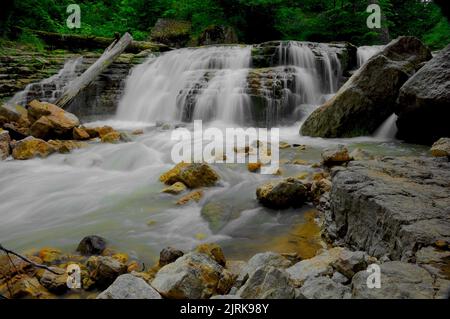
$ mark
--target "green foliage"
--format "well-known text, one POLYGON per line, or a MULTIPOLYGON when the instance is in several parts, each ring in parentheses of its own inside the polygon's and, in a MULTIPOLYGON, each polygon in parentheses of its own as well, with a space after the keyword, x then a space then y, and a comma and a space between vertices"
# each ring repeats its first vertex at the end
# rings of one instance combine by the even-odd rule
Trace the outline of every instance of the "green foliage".
POLYGON ((28 46, 32 47, 34 50, 39 51, 44 51, 45 47, 45 43, 41 40, 35 35, 27 31, 23 31, 20 35, 17 41, 19 43, 28 46))
MULTIPOLYGON (((22 28, 26 28, 65 33, 75 33, 111 37, 116 32, 123 33, 130 30, 136 40, 145 40, 158 18, 164 17, 173 19, 190 21, 192 25, 192 36, 196 37, 206 28, 212 25, 225 25, 234 27, 241 41, 249 43, 280 39, 320 41, 349 41, 357 45, 381 43, 387 39, 387 34, 392 38, 402 35, 415 35, 435 49, 441 48, 449 43, 449 25, 438 7, 430 1, 416 0, 195 0, 99 0, 95 1, 81 0, 75 2, 71 0, 7 0, 0 14, 0 36, 7 36, 16 40, 22 28), (371 30, 366 27, 366 20, 369 14, 366 10, 368 3, 378 3, 382 9, 382 30, 371 30), (67 14, 66 7, 73 3, 78 3, 81 8, 81 28, 69 30, 66 25, 67 14)), ((22 36, 21 41, 33 42, 29 34, 22 36)))

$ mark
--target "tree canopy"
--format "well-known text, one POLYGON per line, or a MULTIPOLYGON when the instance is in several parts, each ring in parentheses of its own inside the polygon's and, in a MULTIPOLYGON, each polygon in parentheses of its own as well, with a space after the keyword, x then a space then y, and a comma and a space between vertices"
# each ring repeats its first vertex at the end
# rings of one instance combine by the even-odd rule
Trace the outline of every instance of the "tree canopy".
POLYGON ((304 40, 324 42, 329 41, 349 41, 357 45, 377 44, 383 41, 379 31, 367 28, 366 21, 369 14, 365 11, 369 3, 378 3, 382 9, 382 26, 384 31, 388 31, 390 38, 394 38, 400 35, 415 35, 435 50, 450 43, 450 26, 438 6, 429 0, 99 0, 95 1, 85 0, 78 0, 81 10, 81 29, 69 29, 66 25, 66 20, 69 14, 65 11, 68 5, 75 2, 71 0, 7 0, 0 14, 1 37, 20 38, 25 41, 31 41, 30 35, 22 31, 25 28, 64 33, 76 33, 88 35, 111 36, 116 32, 131 31, 135 39, 145 40, 158 18, 168 18, 191 21, 192 25, 192 36, 197 37, 207 26, 220 25, 230 26, 234 28, 241 42, 253 43, 279 39, 304 40))

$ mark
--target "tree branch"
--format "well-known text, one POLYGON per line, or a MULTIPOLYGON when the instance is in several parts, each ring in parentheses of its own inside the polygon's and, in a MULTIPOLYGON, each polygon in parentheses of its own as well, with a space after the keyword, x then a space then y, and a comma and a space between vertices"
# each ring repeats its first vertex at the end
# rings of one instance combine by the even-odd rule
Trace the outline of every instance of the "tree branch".
MULTIPOLYGON (((0 245, 0 250, 4 251, 8 256, 9 258, 9 254, 11 254, 19 258, 37 268, 48 270, 50 272, 57 275, 61 275, 62 274, 55 271, 47 266, 46 265, 38 264, 30 260, 26 257, 19 254, 11 250, 7 249, 1 244, 0 245)), ((13 266, 15 267, 14 263, 13 266)))

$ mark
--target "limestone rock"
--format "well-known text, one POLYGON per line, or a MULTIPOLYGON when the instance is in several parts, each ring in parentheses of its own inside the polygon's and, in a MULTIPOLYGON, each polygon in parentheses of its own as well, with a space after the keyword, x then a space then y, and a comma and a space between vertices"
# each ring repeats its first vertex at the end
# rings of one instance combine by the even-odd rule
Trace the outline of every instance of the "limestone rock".
POLYGON ((179 194, 186 190, 188 188, 181 182, 177 182, 172 185, 168 187, 163 189, 161 192, 175 195, 179 194))
POLYGON ((164 297, 172 299, 204 299, 209 298, 213 295, 217 294, 222 295, 228 293, 233 283, 233 276, 225 269, 207 255, 202 253, 191 252, 177 259, 176 261, 165 266, 160 269, 152 282, 152 286, 164 297))
POLYGON ((125 274, 120 276, 104 291, 98 295, 96 299, 162 299, 159 293, 142 279, 137 277, 130 274, 125 274))
POLYGON ((77 127, 73 128, 73 139, 78 140, 86 140, 90 139, 90 135, 87 132, 87 131, 80 127, 77 127))
POLYGON ((324 165, 329 166, 338 165, 349 162, 351 159, 350 154, 349 156, 348 149, 343 145, 339 145, 336 147, 328 148, 323 151, 321 155, 324 165))
POLYGON ((284 269, 280 269, 271 266, 267 266, 256 269, 241 288, 238 290, 237 295, 242 298, 251 299, 293 299, 295 296, 295 291, 289 280, 289 276, 284 269))
POLYGON ((201 244, 196 247, 195 251, 199 253, 203 253, 206 254, 216 261, 217 263, 223 267, 225 267, 226 263, 226 260, 222 249, 219 245, 212 243, 207 243, 205 244, 201 244))
POLYGON ((303 124, 301 130, 303 135, 332 138, 333 137, 348 137, 368 135, 372 134, 395 110, 398 93, 401 87, 415 71, 419 64, 432 58, 431 53, 427 47, 415 37, 400 37, 387 45, 380 53, 373 57, 356 72, 351 77, 332 98, 312 113, 303 124))
POLYGON ((40 283, 47 289, 51 292, 57 294, 63 294, 68 290, 67 281, 67 274, 64 270, 64 269, 53 267, 54 268, 50 268, 59 274, 55 274, 47 270, 45 270, 41 278, 40 279, 40 283))
POLYGON ((367 278, 371 273, 364 270, 357 273, 352 280, 352 290, 353 298, 364 299, 430 299, 434 297, 433 279, 427 271, 417 265, 413 264, 396 261, 384 263, 380 265, 381 277, 381 288, 368 288, 367 283, 367 278))
POLYGON ((349 245, 365 251, 372 256, 379 257, 386 255, 392 259, 410 258, 417 247, 432 246, 437 240, 450 241, 450 164, 447 160, 437 158, 395 157, 386 157, 376 160, 350 162, 347 168, 336 168, 332 174, 332 189, 330 195, 330 211, 333 222, 327 223, 327 230, 335 228, 337 236, 349 245))
POLYGON ((194 188, 212 186, 219 180, 219 176, 208 164, 204 163, 192 163, 188 164, 183 162, 181 162, 173 168, 160 176, 160 181, 168 185, 171 185, 177 182, 181 182, 190 188, 194 188))
POLYGON ((450 44, 437 54, 401 87, 398 98, 398 102, 394 111, 398 115, 397 124, 398 130, 397 137, 408 142, 425 144, 429 145, 441 137, 450 137, 450 126, 448 122, 450 115, 450 44))
POLYGON ((351 292, 350 288, 343 285, 334 281, 328 277, 320 277, 316 278, 312 278, 307 280, 300 289, 300 293, 307 299, 342 299, 351 297, 351 292))
POLYGON ((10 148, 10 144, 11 140, 8 131, 7 131, 0 129, 0 160, 3 160, 7 158, 10 154, 11 153, 10 148))

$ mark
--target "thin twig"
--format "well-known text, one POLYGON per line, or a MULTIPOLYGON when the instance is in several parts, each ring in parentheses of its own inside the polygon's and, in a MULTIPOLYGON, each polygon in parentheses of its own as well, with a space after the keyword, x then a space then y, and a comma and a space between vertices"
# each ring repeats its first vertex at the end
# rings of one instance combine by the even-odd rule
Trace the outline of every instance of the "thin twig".
POLYGON ((56 272, 50 268, 44 265, 40 264, 38 264, 19 254, 15 252, 5 248, 0 243, 0 249, 8 254, 12 254, 26 262, 37 268, 45 269, 52 273, 57 275, 61 275, 61 273, 56 272))

